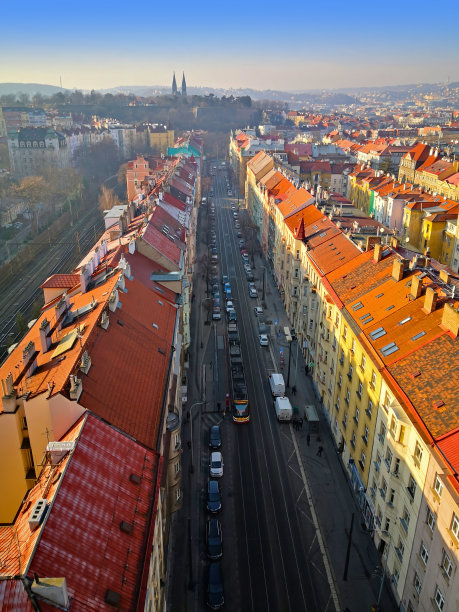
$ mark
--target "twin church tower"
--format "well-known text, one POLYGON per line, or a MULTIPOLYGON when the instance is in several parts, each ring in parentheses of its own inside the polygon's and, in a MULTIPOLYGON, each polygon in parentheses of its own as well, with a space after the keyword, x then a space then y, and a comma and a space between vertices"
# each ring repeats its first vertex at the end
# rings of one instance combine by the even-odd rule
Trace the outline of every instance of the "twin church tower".
MULTIPOLYGON (((176 96, 180 95, 179 91, 178 90, 176 81, 175 72, 173 73, 172 90, 172 95, 176 96)), ((183 96, 187 96, 186 83, 184 72, 183 73, 181 89, 181 95, 183 96)))

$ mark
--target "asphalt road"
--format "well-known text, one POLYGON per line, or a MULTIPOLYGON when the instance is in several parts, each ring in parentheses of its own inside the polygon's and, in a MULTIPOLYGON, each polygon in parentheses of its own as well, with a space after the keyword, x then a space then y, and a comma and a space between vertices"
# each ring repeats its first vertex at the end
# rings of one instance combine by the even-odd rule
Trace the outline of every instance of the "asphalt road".
MULTIPOLYGON (((221 482, 223 508, 219 518, 222 524, 224 548, 222 563, 225 592, 225 609, 255 611, 318 611, 333 610, 329 586, 318 548, 312 523, 299 502, 303 489, 298 467, 295 463, 291 427, 277 422, 267 378, 269 372, 276 368, 273 362, 276 358, 270 349, 259 345, 256 319, 253 308, 261 304, 260 299, 250 299, 231 208, 238 200, 226 196, 225 174, 220 170, 213 182, 215 191, 217 246, 219 254, 219 279, 226 273, 230 278, 238 320, 251 413, 251 423, 237 425, 216 410, 217 402, 225 403, 225 394, 229 389, 228 364, 226 346, 226 320, 204 326, 206 316, 202 301, 206 298, 204 283, 195 298, 193 347, 190 362, 194 386, 188 401, 206 401, 205 406, 192 410, 193 433, 185 423, 183 435, 192 438, 194 471, 186 477, 188 454, 184 455, 184 507, 176 517, 172 539, 168 597, 168 609, 173 610, 205 610, 208 563, 205 551, 205 494, 208 477, 208 461, 207 436, 210 425, 220 422, 223 434, 224 475, 221 482), (184 555, 185 542, 188 549, 184 555)), ((260 288, 263 262, 256 256, 255 282, 260 288)), ((201 227, 197 239, 202 241, 205 236, 201 227)))

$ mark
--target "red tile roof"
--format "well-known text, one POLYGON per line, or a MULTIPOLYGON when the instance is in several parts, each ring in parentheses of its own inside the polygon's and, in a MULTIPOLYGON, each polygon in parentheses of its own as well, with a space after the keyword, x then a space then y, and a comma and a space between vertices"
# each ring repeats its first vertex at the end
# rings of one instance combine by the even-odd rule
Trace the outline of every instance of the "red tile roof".
POLYGON ((126 282, 127 293, 120 292, 121 307, 112 315, 108 330, 99 329, 90 351, 92 367, 84 378, 83 389, 79 403, 149 447, 155 447, 158 431, 174 332, 176 308, 167 301, 159 298, 157 294, 135 279, 126 282))
POLYGON ((7 612, 33 612, 34 610, 28 596, 23 584, 19 578, 13 578, 9 580, 0 580, 0 610, 7 612))
MULTIPOLYGON (((77 440, 74 450, 66 456, 56 468, 46 465, 41 473, 38 484, 29 492, 27 499, 33 501, 42 495, 48 479, 53 483, 46 495, 49 507, 44 523, 35 531, 31 532, 27 522, 30 508, 26 505, 10 529, 13 543, 21 552, 23 559, 21 568, 17 568, 16 574, 25 573, 31 577, 35 571, 40 577, 65 577, 69 594, 72 599, 72 611, 98 611, 108 608, 104 601, 106 590, 111 589, 121 595, 119 610, 134 610, 139 597, 140 579, 144 563, 146 542, 153 519, 153 511, 159 475, 159 456, 89 413, 80 420, 63 440, 77 440), (119 525, 123 520, 132 527, 131 533, 122 532, 119 525), (136 484, 130 480, 131 473, 140 476, 140 483, 136 484)), ((55 609, 45 605, 44 610, 55 609)), ((8 574, 15 569, 10 565, 8 574)))
POLYGON ((161 231, 156 228, 153 224, 149 223, 146 227, 142 237, 143 240, 176 266, 180 266, 182 250, 176 242, 167 236, 161 231))
POLYGON ((176 198, 168 192, 164 192, 163 195, 162 199, 166 202, 174 206, 182 211, 186 211, 187 205, 183 202, 177 198, 176 198))

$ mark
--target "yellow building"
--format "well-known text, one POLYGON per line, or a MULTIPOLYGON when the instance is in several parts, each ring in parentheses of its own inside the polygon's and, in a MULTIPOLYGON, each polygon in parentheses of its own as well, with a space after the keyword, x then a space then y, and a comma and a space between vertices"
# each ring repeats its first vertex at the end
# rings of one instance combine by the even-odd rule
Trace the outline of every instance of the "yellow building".
POLYGON ((424 252, 428 250, 430 251, 430 256, 440 261, 443 249, 443 241, 448 221, 457 220, 458 214, 456 213, 451 213, 442 211, 433 213, 426 216, 423 219, 421 230, 421 247, 424 252))
POLYGON ((175 140, 174 130, 161 125, 155 126, 149 126, 148 131, 148 142, 150 149, 156 153, 160 153, 167 154, 167 150, 169 147, 173 147, 175 140))

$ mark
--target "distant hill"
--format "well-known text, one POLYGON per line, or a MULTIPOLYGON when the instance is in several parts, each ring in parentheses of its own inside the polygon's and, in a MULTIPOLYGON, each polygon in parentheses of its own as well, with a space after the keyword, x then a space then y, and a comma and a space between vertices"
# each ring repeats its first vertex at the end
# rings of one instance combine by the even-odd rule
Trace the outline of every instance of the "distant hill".
POLYGON ((59 92, 67 92, 69 90, 55 86, 43 84, 27 83, 0 83, 0 95, 18 94, 23 93, 27 94, 30 96, 39 93, 43 95, 52 95, 59 92))

